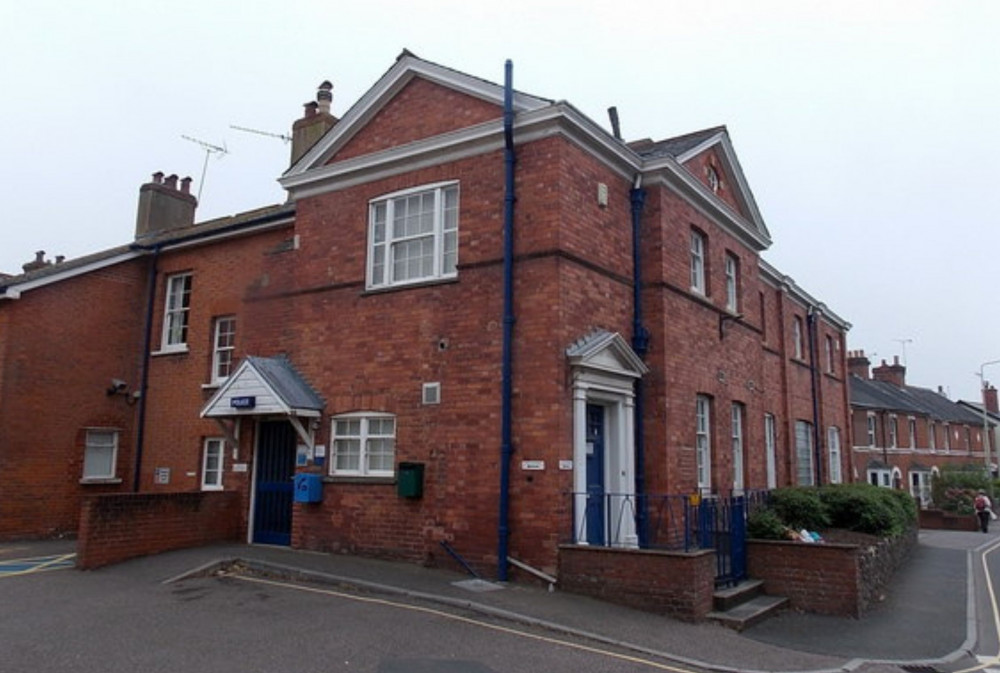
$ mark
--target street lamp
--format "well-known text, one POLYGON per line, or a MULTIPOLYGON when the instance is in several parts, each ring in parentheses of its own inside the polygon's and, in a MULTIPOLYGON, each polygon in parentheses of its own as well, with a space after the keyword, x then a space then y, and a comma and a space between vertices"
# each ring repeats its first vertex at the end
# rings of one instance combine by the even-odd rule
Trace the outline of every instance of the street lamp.
POLYGON ((1000 359, 983 363, 980 367, 979 376, 981 380, 982 392, 983 426, 983 440, 985 464, 990 480, 993 475, 991 466, 990 455, 990 446, 988 422, 987 395, 987 382, 985 378, 984 371, 985 367, 1000 363, 1000 359))

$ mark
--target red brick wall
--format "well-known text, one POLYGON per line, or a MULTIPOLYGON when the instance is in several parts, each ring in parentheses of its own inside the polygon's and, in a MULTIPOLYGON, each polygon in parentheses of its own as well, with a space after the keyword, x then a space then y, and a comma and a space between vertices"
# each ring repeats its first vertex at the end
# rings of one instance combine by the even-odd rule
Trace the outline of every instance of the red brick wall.
POLYGON ((23 292, 21 299, 0 301, 0 518, 0 538, 47 536, 75 531, 79 513, 79 500, 83 495, 131 488, 136 406, 130 406, 123 395, 107 396, 112 377, 127 381, 130 391, 138 389, 146 273, 144 261, 122 263, 62 282, 23 292), (117 483, 82 485, 85 428, 112 428, 120 431, 116 470, 117 483))
POLYGON ((196 492, 192 493, 144 493, 84 497, 81 508, 77 553, 77 566, 82 569, 91 569, 150 554, 220 542, 230 542, 240 540, 240 500, 237 493, 228 492, 196 492))
POLYGON ((859 548, 852 545, 830 544, 807 544, 803 543, 751 540, 748 544, 748 573, 750 577, 764 581, 766 594, 788 597, 793 609, 832 615, 857 617, 861 615, 861 592, 858 561, 859 548))
POLYGON ((394 147, 501 117, 503 109, 498 105, 465 95, 417 76, 402 88, 388 104, 378 111, 372 120, 335 155, 333 162, 394 147))
POLYGON ((713 549, 689 553, 568 546, 559 548, 559 585, 563 590, 590 596, 618 604, 688 620, 702 619, 712 608, 715 566, 715 554, 713 549))

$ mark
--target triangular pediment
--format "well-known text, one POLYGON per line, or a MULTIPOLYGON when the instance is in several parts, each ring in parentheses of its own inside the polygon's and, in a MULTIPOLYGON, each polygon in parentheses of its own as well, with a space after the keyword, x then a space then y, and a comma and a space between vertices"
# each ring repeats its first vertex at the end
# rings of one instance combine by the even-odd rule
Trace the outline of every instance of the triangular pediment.
POLYGON ((757 234, 769 240, 770 235, 757 206, 745 175, 739 162, 726 128, 718 127, 714 131, 676 155, 676 160, 691 172, 694 177, 712 192, 713 188, 708 183, 706 167, 710 166, 718 172, 722 187, 717 195, 722 200, 752 226, 756 229, 757 234))
POLYGON ((200 415, 204 418, 228 418, 244 416, 281 415, 285 416, 316 417, 320 416, 325 405, 319 396, 298 373, 284 357, 268 358, 248 356, 203 407, 200 415))
MULTIPOLYGON (((348 110, 340 121, 282 176, 282 182, 331 163, 342 150, 346 159, 357 155, 359 150, 348 146, 371 125, 389 125, 388 120, 406 114, 406 109, 397 110, 395 114, 381 114, 394 106, 401 107, 406 104, 396 99, 402 97, 436 95, 449 97, 449 109, 464 111, 470 114, 447 114, 428 121, 414 106, 412 119, 431 126, 406 130, 410 135, 394 128, 393 133, 381 134, 382 141, 397 145, 457 130, 493 119, 500 122, 504 100, 504 87, 424 60, 404 51, 391 68, 348 110)), ((512 102, 515 113, 550 106, 551 101, 515 91, 512 102)), ((365 145, 365 152, 384 150, 390 146, 365 145)))
POLYGON ((638 378, 648 372, 648 368, 623 337, 619 333, 600 330, 579 339, 567 349, 566 353, 571 365, 577 367, 598 370, 618 375, 638 378))

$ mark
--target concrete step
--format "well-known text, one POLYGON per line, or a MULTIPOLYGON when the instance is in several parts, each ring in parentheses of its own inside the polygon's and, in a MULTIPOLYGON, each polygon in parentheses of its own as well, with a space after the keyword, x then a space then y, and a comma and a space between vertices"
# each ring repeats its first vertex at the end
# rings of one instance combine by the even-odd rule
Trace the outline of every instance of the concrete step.
POLYGON ((713 609, 718 612, 724 612, 742 603, 746 602, 763 593, 763 582, 759 580, 748 579, 741 582, 735 586, 718 589, 714 592, 713 599, 713 609))
POLYGON ((786 597, 759 595, 747 601, 732 607, 724 611, 712 611, 705 618, 737 631, 741 631, 759 622, 785 607, 789 601, 786 597))

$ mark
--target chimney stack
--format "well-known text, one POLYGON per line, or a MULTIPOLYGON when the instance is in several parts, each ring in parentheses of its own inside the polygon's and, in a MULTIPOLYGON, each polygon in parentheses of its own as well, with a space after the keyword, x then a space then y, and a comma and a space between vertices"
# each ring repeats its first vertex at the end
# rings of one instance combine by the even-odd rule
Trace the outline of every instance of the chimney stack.
POLYGON ((51 265, 51 262, 45 260, 45 251, 37 251, 35 254, 35 259, 22 265, 23 272, 27 273, 41 269, 51 265))
POLYGON ((178 176, 174 174, 165 177, 163 172, 155 172, 152 177, 152 181, 141 186, 140 190, 135 233, 136 240, 174 230, 192 226, 194 222, 197 200, 190 192, 191 177, 183 177, 178 188, 178 176))
POLYGON ((870 365, 870 361, 865 354, 864 350, 856 350, 854 351, 848 351, 848 367, 849 373, 854 375, 862 379, 866 380, 870 379, 869 369, 870 365))
POLYGON ((905 387, 905 377, 906 367, 900 364, 898 356, 894 356, 894 360, 892 365, 888 365, 885 360, 882 360, 882 364, 872 370, 873 378, 878 381, 889 383, 898 387, 905 387))
POLYGON ((316 100, 305 103, 303 117, 293 123, 291 161, 293 165, 307 152, 337 123, 338 119, 331 114, 332 94, 333 86, 329 81, 325 81, 318 86, 316 100))
POLYGON ((985 387, 984 394, 984 403, 987 411, 993 413, 1000 413, 1000 406, 998 406, 998 398, 997 389, 993 386, 984 382, 985 387))

